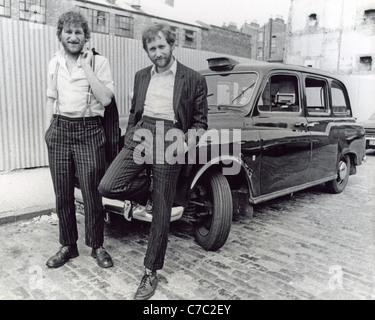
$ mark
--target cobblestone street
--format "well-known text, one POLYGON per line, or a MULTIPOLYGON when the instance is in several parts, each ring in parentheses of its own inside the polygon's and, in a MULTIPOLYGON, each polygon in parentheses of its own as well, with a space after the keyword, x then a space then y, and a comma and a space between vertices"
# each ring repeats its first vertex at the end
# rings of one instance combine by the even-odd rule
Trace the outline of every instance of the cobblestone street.
MULTIPOLYGON (((356 175, 351 177, 344 193, 337 195, 327 193, 322 185, 300 192, 255 206, 253 218, 235 216, 227 243, 218 252, 206 252, 195 242, 191 228, 182 222, 172 222, 165 267, 159 273, 159 286, 152 300, 181 299, 225 300, 238 299, 293 299, 375 299, 375 215, 375 152, 368 150, 366 163, 359 167, 356 175)), ((114 217, 112 225, 106 227, 105 247, 113 257, 115 266, 109 269, 101 269, 90 255, 90 249, 83 244, 83 215, 78 215, 80 238, 78 243, 80 256, 58 269, 48 269, 44 263, 59 248, 57 219, 54 214, 0 226, 0 254, 2 258, 0 265, 0 299, 39 299, 43 300, 78 299, 96 300, 101 299, 132 299, 143 273, 143 260, 146 248, 149 224, 138 222, 127 223, 121 216, 114 217)))

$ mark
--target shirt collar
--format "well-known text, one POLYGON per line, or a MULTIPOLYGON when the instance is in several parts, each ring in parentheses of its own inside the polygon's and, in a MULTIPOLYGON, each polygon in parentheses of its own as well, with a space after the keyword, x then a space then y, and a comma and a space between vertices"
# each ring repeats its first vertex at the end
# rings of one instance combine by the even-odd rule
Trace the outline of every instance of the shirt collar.
POLYGON ((60 63, 60 65, 64 65, 66 64, 65 55, 65 50, 63 49, 60 50, 55 53, 55 55, 56 61, 60 63))
MULTIPOLYGON (((161 74, 165 74, 169 72, 172 72, 173 76, 175 76, 177 71, 177 60, 178 59, 174 58, 174 61, 171 67, 166 71, 161 74)), ((156 71, 156 67, 154 64, 151 70, 151 76, 155 76, 153 75, 158 74, 156 71)))
MULTIPOLYGON (((55 54, 55 56, 60 63, 64 63, 65 60, 66 62, 66 53, 64 49, 62 49, 58 51, 55 54)), ((82 56, 80 56, 77 61, 78 62, 81 57, 82 56)))
POLYGON ((65 56, 65 50, 63 49, 60 50, 55 53, 55 56, 58 58, 60 58, 65 56))

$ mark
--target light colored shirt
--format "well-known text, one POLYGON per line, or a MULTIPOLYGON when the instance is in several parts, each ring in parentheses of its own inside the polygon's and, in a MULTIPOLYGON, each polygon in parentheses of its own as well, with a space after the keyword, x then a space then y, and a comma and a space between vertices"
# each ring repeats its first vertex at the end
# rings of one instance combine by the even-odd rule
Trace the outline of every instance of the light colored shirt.
POLYGON ((175 60, 170 69, 162 73, 157 73, 155 65, 151 70, 151 78, 147 92, 145 102, 143 115, 161 119, 175 121, 175 115, 173 105, 174 85, 175 81, 175 77, 177 69, 177 61, 175 60))
MULTIPOLYGON (((70 117, 95 116, 104 116, 104 107, 100 102, 96 100, 95 96, 91 93, 91 102, 90 104, 92 113, 91 114, 89 108, 83 116, 82 113, 86 107, 89 87, 89 83, 82 67, 79 67, 80 57, 77 61, 77 64, 70 73, 67 67, 64 49, 55 54, 55 57, 50 61, 48 69, 47 90, 47 96, 58 100, 58 111, 55 103, 55 108, 54 113, 58 113, 62 115, 70 117), (59 63, 57 82, 56 79, 56 68, 58 61, 59 63)), ((109 63, 107 59, 100 55, 95 55, 95 73, 101 82, 114 94, 114 83, 109 63)))

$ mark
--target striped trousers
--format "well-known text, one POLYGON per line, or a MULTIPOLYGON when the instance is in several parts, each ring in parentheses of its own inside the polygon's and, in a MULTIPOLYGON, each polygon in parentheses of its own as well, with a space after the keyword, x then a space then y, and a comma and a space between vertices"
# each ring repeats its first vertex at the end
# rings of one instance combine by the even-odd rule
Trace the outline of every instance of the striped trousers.
POLYGON ((105 168, 105 136, 103 127, 101 123, 100 117, 72 118, 55 115, 48 130, 45 135, 48 152, 49 162, 56 200, 56 208, 59 221, 59 241, 63 246, 74 244, 78 240, 78 236, 75 205, 74 189, 76 177, 78 178, 83 197, 85 214, 85 244, 93 248, 99 247, 103 244, 104 232, 104 217, 101 197, 98 191, 98 186, 100 181, 104 174, 105 168))
MULTIPOLYGON (((102 196, 113 199, 130 200, 140 203, 145 203, 150 195, 150 177, 142 173, 148 170, 152 171, 152 192, 151 196, 153 203, 152 220, 146 254, 144 261, 144 266, 150 270, 158 270, 163 268, 167 246, 171 214, 178 176, 181 168, 181 164, 156 163, 155 157, 161 156, 157 150, 155 142, 157 134, 164 138, 166 132, 157 132, 156 121, 145 116, 141 121, 126 134, 124 147, 117 156, 108 169, 99 186, 99 191, 102 196), (134 159, 138 157, 136 149, 140 142, 133 141, 133 137, 144 130, 152 134, 152 138, 153 144, 150 149, 153 150, 152 159, 150 162, 140 164, 134 159)), ((168 130, 177 127, 170 121, 164 121, 164 130, 168 130)), ((163 155, 171 142, 165 141, 162 151, 163 155)))

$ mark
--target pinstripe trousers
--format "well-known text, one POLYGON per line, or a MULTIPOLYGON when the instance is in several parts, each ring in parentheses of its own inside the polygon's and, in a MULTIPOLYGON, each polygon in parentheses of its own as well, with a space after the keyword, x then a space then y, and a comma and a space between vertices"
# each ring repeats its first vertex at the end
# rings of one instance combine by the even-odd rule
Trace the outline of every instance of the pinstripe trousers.
POLYGON ((45 135, 48 152, 50 169, 56 198, 56 208, 59 221, 59 241, 63 246, 75 244, 78 239, 74 192, 75 176, 77 176, 83 196, 85 215, 85 245, 95 248, 103 245, 104 231, 104 217, 101 197, 98 191, 98 186, 100 181, 104 174, 105 168, 105 136, 103 127, 101 123, 100 117, 72 118, 55 115, 48 130, 45 135))
MULTIPOLYGON (((164 121, 164 132, 157 132, 156 121, 146 121, 144 116, 125 136, 125 145, 115 159, 111 164, 99 185, 99 191, 102 196, 114 199, 131 200, 140 203, 145 203, 150 195, 150 177, 141 173, 147 170, 152 170, 152 199, 153 203, 152 220, 146 254, 144 261, 144 266, 150 270, 158 270, 163 268, 168 239, 171 214, 178 176, 181 168, 181 164, 157 163, 156 158, 161 156, 160 151, 164 154, 166 149, 170 146, 172 142, 164 141, 164 148, 161 150, 156 148, 156 135, 162 135, 164 140, 166 130, 177 127, 170 121, 164 121), (133 137, 143 130, 146 130, 152 134, 153 145, 148 149, 153 151, 152 155, 146 153, 142 155, 137 153, 137 147, 140 143, 133 140, 133 137), (145 163, 138 163, 141 161, 134 161, 138 156, 149 157, 149 161, 145 163)), ((148 143, 144 139, 143 142, 148 143)))

